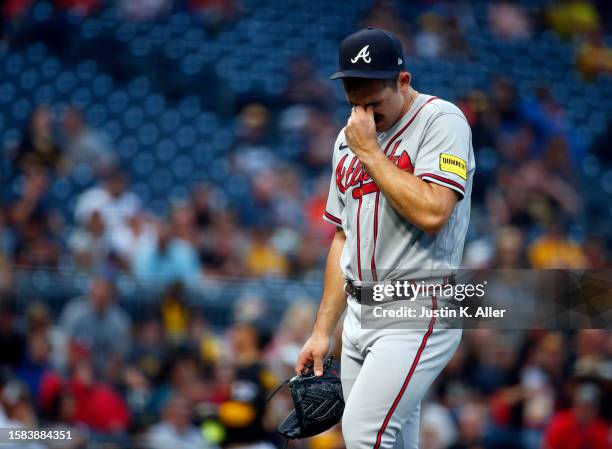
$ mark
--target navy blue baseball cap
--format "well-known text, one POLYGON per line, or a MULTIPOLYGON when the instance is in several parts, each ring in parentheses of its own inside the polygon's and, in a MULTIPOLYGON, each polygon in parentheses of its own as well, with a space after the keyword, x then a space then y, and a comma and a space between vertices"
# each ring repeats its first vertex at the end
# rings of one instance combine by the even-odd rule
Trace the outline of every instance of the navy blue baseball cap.
POLYGON ((339 70, 329 78, 336 79, 352 77, 358 78, 385 79, 393 78, 401 71, 405 70, 403 49, 399 38, 390 32, 374 28, 366 28, 348 36, 341 42, 339 52, 339 70))

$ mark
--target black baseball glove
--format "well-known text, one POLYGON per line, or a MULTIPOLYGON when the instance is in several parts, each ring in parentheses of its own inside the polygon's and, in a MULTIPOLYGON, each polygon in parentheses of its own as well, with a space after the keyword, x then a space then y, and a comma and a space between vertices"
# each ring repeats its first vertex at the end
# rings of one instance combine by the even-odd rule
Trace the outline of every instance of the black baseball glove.
MULTIPOLYGON (((330 428, 339 422, 344 410, 344 403, 341 384, 335 370, 331 366, 333 358, 329 358, 324 365, 323 375, 318 377, 313 374, 295 376, 285 382, 289 385, 294 405, 294 409, 283 421, 278 427, 278 431, 285 439, 300 439, 316 435, 330 428)), ((285 384, 283 384, 270 396, 270 398, 285 384)))

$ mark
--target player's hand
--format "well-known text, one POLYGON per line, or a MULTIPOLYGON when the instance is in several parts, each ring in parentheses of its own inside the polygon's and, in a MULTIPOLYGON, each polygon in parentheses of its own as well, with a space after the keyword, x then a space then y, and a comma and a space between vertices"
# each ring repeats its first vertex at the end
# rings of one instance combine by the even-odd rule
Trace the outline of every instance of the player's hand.
POLYGON ((308 369, 314 369, 315 376, 321 376, 323 373, 323 360, 329 351, 330 343, 330 338, 326 336, 318 335, 313 334, 305 343, 301 351, 295 366, 295 372, 299 375, 308 369))
POLYGON ((372 105, 365 108, 361 106, 354 106, 351 115, 345 128, 345 134, 346 142, 356 156, 360 159, 365 156, 370 152, 379 150, 376 134, 376 127, 374 117, 374 109, 372 105))

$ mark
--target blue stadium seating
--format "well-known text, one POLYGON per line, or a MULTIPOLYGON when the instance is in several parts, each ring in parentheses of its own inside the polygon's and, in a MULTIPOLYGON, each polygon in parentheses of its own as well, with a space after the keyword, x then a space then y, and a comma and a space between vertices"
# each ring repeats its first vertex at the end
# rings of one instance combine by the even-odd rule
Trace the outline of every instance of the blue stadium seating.
MULTIPOLYGON (((319 76, 326 77, 335 69, 337 42, 353 29, 361 16, 372 4, 372 0, 353 1, 348 9, 339 2, 312 1, 307 3, 295 0, 271 4, 261 0, 243 1, 240 20, 216 31, 202 19, 179 8, 166 18, 140 22, 121 20, 117 8, 107 7, 97 15, 80 21, 72 20, 68 25, 78 38, 69 55, 59 55, 42 42, 0 50, 0 144, 4 149, 17 141, 29 115, 37 104, 45 103, 60 107, 73 104, 83 109, 90 124, 105 131, 115 144, 119 156, 132 175, 135 189, 145 202, 161 211, 173 187, 181 195, 195 179, 223 183, 230 172, 226 156, 234 141, 233 124, 209 101, 222 86, 215 79, 222 80, 229 94, 238 97, 256 92, 266 98, 277 97, 287 86, 287 68, 291 59, 301 55, 310 55, 319 76), (318 14, 324 8, 329 14, 318 14)), ((406 58, 418 89, 454 100, 471 89, 487 87, 491 75, 506 73, 514 79, 520 94, 530 96, 540 80, 552 81, 552 93, 563 104, 585 146, 605 130, 612 110, 612 82, 606 77, 587 85, 573 70, 576 49, 550 32, 541 33, 529 41, 529 45, 498 41, 482 26, 466 37, 478 58, 453 60, 406 58)), ((582 175, 596 187, 587 191, 589 201, 597 201, 602 194, 612 194, 612 174, 600 168, 597 160, 590 156, 582 164, 582 175)), ((91 173, 79 172, 53 183, 52 195, 63 205, 92 181, 91 173)), ((43 24, 53 20, 54 13, 50 3, 41 1, 32 8, 31 17, 35 24, 43 24)), ((296 158, 298 145, 288 137, 277 142, 274 150, 289 158, 296 158)), ((479 168, 493 171, 495 152, 478 148, 479 168)), ((400 16, 411 19, 421 6, 406 2, 400 5, 400 16)), ((228 183, 230 194, 239 198, 245 187, 242 181, 235 179, 228 183)), ((487 19, 487 4, 474 5, 477 23, 483 25, 487 19)), ((337 116, 345 117, 342 90, 335 84, 332 91, 338 100, 337 116)), ((533 7, 534 2, 521 2, 527 7, 533 7)))

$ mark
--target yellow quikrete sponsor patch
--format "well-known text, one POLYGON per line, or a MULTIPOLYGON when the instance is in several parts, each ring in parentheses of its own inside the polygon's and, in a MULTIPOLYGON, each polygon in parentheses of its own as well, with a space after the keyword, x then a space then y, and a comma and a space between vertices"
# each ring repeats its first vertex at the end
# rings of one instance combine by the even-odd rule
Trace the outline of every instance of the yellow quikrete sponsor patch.
POLYGON ((467 181, 467 165, 465 160, 453 155, 441 153, 440 156, 440 170, 446 172, 452 173, 457 175, 467 181))

